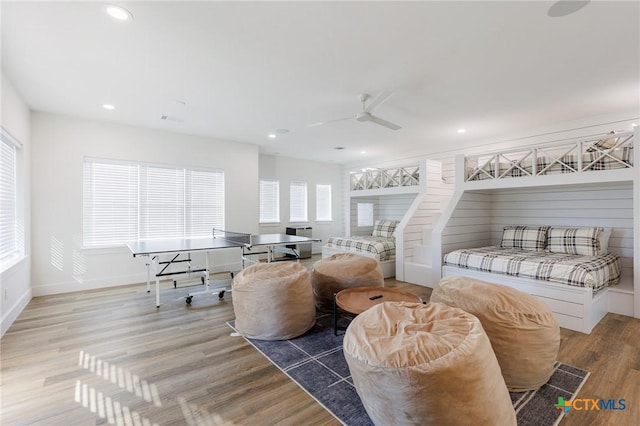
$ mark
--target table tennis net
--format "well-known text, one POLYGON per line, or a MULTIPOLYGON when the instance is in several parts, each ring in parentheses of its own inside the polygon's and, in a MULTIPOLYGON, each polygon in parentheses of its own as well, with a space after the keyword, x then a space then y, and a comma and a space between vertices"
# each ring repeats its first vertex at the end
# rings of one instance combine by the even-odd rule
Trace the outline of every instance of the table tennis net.
POLYGON ((213 228, 213 238, 217 239, 221 239, 238 245, 242 245, 250 247, 252 246, 252 234, 229 231, 218 229, 213 228))

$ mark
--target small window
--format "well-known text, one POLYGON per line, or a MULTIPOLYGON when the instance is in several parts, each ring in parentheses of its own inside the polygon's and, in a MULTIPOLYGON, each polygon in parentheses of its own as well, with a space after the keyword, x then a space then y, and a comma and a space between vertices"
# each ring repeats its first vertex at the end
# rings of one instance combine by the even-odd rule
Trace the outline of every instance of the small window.
POLYGON ((373 216, 374 210, 373 203, 357 203, 357 227, 364 227, 373 226, 374 222, 373 216))
POLYGON ((304 222, 308 221, 307 206, 307 186, 306 182, 291 182, 290 187, 290 222, 304 222))
POLYGON ((331 185, 327 184, 316 184, 316 221, 332 221, 332 202, 331 185))
POLYGON ((2 128, 0 146, 0 254, 0 265, 4 264, 5 266, 18 256, 20 255, 23 250, 22 240, 23 236, 18 226, 17 199, 17 151, 23 146, 2 128))
POLYGON ((277 223, 280 221, 279 202, 279 182, 276 180, 268 180, 260 180, 259 197, 260 195, 260 223, 277 223))

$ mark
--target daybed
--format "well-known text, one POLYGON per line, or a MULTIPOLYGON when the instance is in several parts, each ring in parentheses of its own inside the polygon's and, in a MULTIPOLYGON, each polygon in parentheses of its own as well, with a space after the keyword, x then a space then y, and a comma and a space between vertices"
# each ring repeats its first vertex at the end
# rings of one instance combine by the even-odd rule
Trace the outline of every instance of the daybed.
POLYGON ((337 253, 353 253, 373 258, 379 261, 384 277, 387 278, 395 276, 396 247, 394 235, 397 223, 396 221, 386 220, 376 220, 373 229, 371 236, 330 237, 322 249, 322 257, 325 258, 337 253))
POLYGON ((566 228, 543 226, 505 226, 500 246, 453 250, 444 256, 443 276, 462 275, 478 278, 491 282, 506 284, 544 298, 556 313, 560 325, 588 333, 607 312, 606 299, 598 296, 607 286, 619 283, 621 272, 620 257, 616 254, 607 252, 607 240, 611 230, 596 227, 590 228, 566 228))

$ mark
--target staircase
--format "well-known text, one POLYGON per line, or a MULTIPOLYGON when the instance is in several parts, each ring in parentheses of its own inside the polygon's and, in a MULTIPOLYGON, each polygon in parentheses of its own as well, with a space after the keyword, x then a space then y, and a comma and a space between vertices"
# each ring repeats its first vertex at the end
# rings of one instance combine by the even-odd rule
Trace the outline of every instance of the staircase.
POLYGON ((436 283, 440 276, 440 262, 434 262, 431 237, 431 232, 441 213, 440 211, 434 211, 430 216, 431 222, 429 225, 425 225, 422 231, 422 240, 412 244, 406 252, 404 262, 404 277, 403 281, 415 284, 431 287, 436 283))
POLYGON ((427 166, 427 179, 426 190, 416 198, 402 224, 403 226, 402 256, 396 264, 396 279, 403 281, 424 286, 433 287, 440 277, 440 260, 433 260, 432 231, 442 213, 443 208, 448 205, 454 190, 454 184, 443 181, 440 162, 428 161, 427 166))

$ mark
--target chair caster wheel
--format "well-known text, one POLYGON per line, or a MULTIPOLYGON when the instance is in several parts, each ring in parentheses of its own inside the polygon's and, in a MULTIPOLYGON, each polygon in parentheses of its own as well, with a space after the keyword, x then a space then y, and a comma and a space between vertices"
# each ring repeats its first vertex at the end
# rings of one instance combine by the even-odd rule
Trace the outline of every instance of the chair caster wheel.
POLYGON ((192 296, 187 296, 185 300, 186 304, 190 305, 192 301, 192 296))

